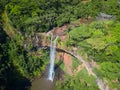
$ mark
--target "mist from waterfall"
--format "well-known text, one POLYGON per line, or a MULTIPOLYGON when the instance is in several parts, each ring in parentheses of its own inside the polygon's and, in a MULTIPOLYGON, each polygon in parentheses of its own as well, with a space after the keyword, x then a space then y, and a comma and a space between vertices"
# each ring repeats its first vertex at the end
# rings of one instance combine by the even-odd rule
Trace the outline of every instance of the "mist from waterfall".
POLYGON ((56 41, 58 37, 59 36, 56 37, 54 41, 53 40, 53 36, 51 36, 51 40, 50 51, 50 64, 49 68, 48 79, 51 81, 53 81, 55 73, 54 70, 54 63, 55 59, 56 45, 56 41))

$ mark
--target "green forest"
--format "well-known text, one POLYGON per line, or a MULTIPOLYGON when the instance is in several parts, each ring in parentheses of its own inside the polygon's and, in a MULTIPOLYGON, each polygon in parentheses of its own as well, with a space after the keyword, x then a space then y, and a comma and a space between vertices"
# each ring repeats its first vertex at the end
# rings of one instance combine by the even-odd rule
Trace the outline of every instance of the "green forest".
MULTIPOLYGON (((65 73, 62 79, 55 80, 54 85, 55 90, 120 90, 120 0, 0 0, 0 90, 31 90, 32 84, 33 81, 40 78, 43 74, 47 67, 50 61, 50 56, 49 58, 50 52, 50 38, 49 31, 54 35, 54 37, 58 36, 56 44, 57 49, 56 52, 55 64, 65 73), (66 66, 64 56, 61 56, 60 52, 72 55, 68 57, 70 57, 72 64, 72 69, 70 68, 67 69, 68 66, 66 66), (98 84, 101 79, 109 89, 101 89, 98 84), (71 69, 73 73, 81 64, 81 70, 73 75, 66 72, 71 69), (92 69, 92 74, 90 75, 87 69, 87 65, 91 65, 90 69, 92 69), (78 56, 82 57, 83 61, 79 60, 78 56), (96 63, 92 67, 91 63, 96 63), (44 49, 43 46, 49 47, 44 49), (67 51, 73 52, 71 53, 67 52, 67 51), (87 63, 89 64, 84 64, 84 62, 87 63), (63 64, 58 64, 61 62, 63 64)), ((59 72, 55 77, 59 76, 59 72)))

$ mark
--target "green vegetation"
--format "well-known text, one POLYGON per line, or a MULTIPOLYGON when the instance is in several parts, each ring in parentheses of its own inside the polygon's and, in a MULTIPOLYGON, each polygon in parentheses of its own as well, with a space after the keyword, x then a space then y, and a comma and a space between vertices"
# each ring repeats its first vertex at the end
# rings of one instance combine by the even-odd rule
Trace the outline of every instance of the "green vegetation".
POLYGON ((74 70, 82 63, 79 61, 75 58, 73 58, 72 61, 72 70, 74 70))
MULTIPOLYGON (((61 42, 60 37, 57 43, 63 48, 66 47, 72 49, 72 47, 77 47, 77 52, 75 53, 82 55, 88 62, 92 59, 99 64, 99 68, 95 68, 95 73, 102 79, 107 81, 108 85, 112 88, 120 89, 120 31, 120 0, 88 0, 86 3, 81 0, 0 0, 0 90, 29 90, 30 85, 30 81, 34 78, 41 75, 49 61, 49 51, 43 50, 39 46, 39 51, 37 45, 41 46, 42 42, 48 43, 50 38, 44 38, 44 35, 38 33, 44 33, 49 31, 53 28, 62 26, 66 24, 73 23, 75 22, 75 24, 81 22, 77 19, 83 19, 87 20, 91 17, 93 21, 89 24, 85 24, 75 25, 78 27, 69 28, 67 33, 68 37, 66 42, 61 42), (111 15, 115 17, 113 20, 97 21, 95 18, 100 12, 111 15), (37 40, 35 38, 39 36, 40 42, 36 45, 37 40), (78 22, 75 21, 78 20, 78 22)), ((86 70, 84 69, 74 77, 68 76, 63 82, 57 82, 56 86, 56 90, 98 90, 98 86, 96 84, 94 77, 88 75, 86 70)), ((73 69, 77 67, 79 63, 73 61, 73 69)), ((62 63, 60 67, 62 69, 64 69, 64 64, 62 63)), ((59 63, 59 61, 55 63, 59 63)))
POLYGON ((8 88, 11 90, 15 90, 15 87, 13 86, 17 86, 17 90, 21 90, 21 88, 25 89, 24 83, 29 86, 31 85, 26 83, 30 83, 29 79, 31 79, 36 76, 39 76, 43 71, 44 69, 45 71, 45 67, 49 59, 47 58, 50 58, 46 56, 48 56, 48 52, 44 51, 40 51, 39 54, 39 56, 35 56, 37 55, 31 52, 27 52, 22 46, 20 46, 16 40, 12 40, 3 32, 5 31, 2 31, 1 36, 1 41, 2 43, 0 45, 0 79, 1 83, 0 81, 1 90, 3 88, 7 89, 8 88), (45 54, 40 54, 43 53, 45 54), (27 82, 25 81, 28 80, 27 82), (3 41, 2 39, 3 37, 3 41))
MULTIPOLYGON (((106 13, 116 15, 116 16, 119 21, 119 3, 116 2, 119 0, 110 0, 106 2, 103 0, 99 1, 95 0, 90 1, 92 2, 86 2, 88 3, 84 4, 78 0, 66 0, 68 1, 60 0, 59 1, 53 0, 49 1, 45 0, 30 0, 14 0, 9 2, 4 6, 7 13, 13 25, 16 29, 21 31, 22 32, 30 33, 36 31, 45 32, 49 30, 54 27, 59 26, 61 26, 65 24, 66 23, 70 23, 70 22, 75 20, 79 18, 88 18, 88 16, 90 16, 95 17, 98 13, 102 11, 106 13)), ((2 2, 1 4, 3 4, 2 2)))
POLYGON ((98 70, 97 68, 96 74, 101 77, 105 80, 111 81, 109 83, 109 85, 113 88, 117 88, 119 90, 119 86, 120 82, 119 80, 120 74, 120 65, 119 67, 120 61, 120 55, 119 57, 120 51, 119 40, 120 40, 119 36, 120 36, 119 32, 120 30, 118 30, 120 25, 120 22, 112 21, 96 21, 94 22, 93 22, 89 25, 84 25, 86 24, 81 25, 81 26, 71 30, 69 33, 69 38, 66 44, 70 47, 72 46, 76 46, 82 56, 84 52, 85 53, 87 53, 87 58, 85 58, 89 60, 92 59, 100 64, 100 68, 98 70), (80 52, 81 50, 83 53, 80 52), (113 83, 114 81, 114 85, 113 83), (97 73, 98 72, 100 73, 97 73))
POLYGON ((91 76, 90 77, 85 69, 82 70, 82 71, 78 73, 76 77, 72 77, 72 78, 68 76, 68 78, 67 76, 65 81, 61 83, 57 83, 57 88, 55 89, 60 90, 99 90, 98 86, 96 85, 95 78, 91 76))

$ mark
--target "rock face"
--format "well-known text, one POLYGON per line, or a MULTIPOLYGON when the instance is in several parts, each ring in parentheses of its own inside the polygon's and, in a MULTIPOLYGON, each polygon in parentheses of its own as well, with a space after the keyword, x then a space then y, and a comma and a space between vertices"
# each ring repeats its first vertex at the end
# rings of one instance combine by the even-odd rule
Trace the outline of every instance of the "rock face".
POLYGON ((61 27, 57 27, 53 29, 46 34, 47 36, 51 34, 54 36, 60 36, 58 37, 62 40, 60 41, 65 41, 65 40, 67 37, 66 32, 67 34, 68 28, 70 26, 67 25, 65 25, 61 27))
POLYGON ((59 53, 61 52, 57 53, 56 57, 59 61, 60 62, 64 63, 65 68, 65 72, 71 76, 73 75, 72 66, 72 58, 69 54, 63 53, 65 52, 61 53, 59 53))
POLYGON ((111 20, 115 18, 113 15, 105 14, 106 13, 101 13, 95 18, 98 20, 111 20))
POLYGON ((72 76, 73 72, 72 71, 72 60, 71 56, 65 53, 64 52, 63 58, 64 56, 63 63, 64 61, 66 73, 72 76))

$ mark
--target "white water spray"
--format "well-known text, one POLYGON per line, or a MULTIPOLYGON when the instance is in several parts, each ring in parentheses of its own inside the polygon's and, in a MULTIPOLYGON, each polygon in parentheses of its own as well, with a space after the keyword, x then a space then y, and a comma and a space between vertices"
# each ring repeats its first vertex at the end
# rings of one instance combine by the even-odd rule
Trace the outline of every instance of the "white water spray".
POLYGON ((49 72, 48 79, 52 81, 53 81, 55 73, 54 70, 54 63, 55 57, 56 45, 56 41, 58 37, 59 36, 56 37, 54 41, 52 41, 53 37, 52 35, 51 39, 50 52, 50 63, 49 72))

